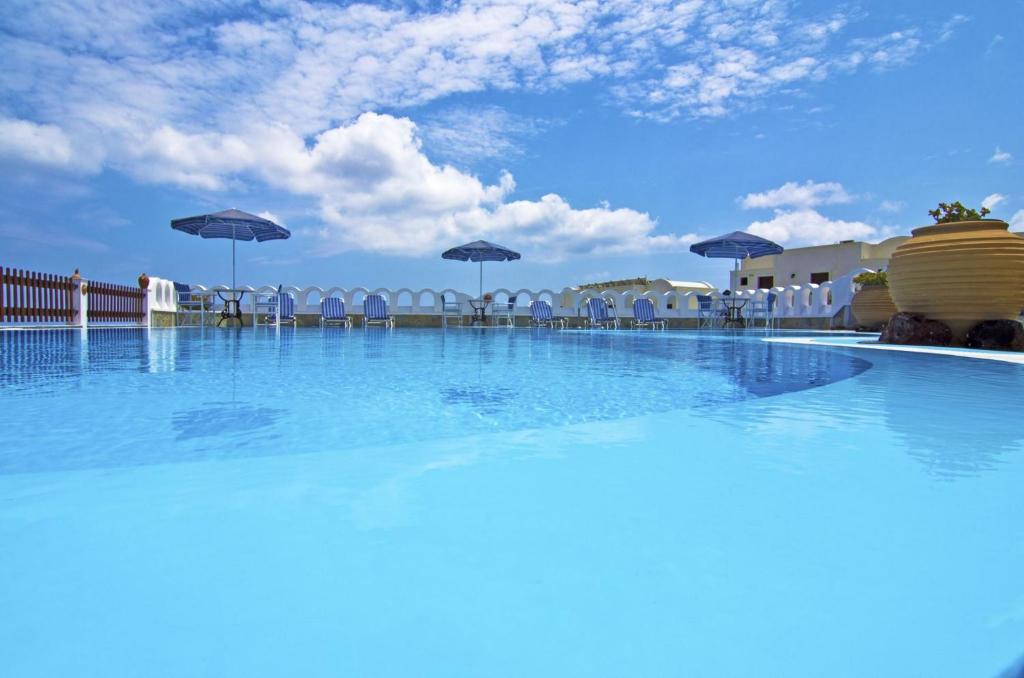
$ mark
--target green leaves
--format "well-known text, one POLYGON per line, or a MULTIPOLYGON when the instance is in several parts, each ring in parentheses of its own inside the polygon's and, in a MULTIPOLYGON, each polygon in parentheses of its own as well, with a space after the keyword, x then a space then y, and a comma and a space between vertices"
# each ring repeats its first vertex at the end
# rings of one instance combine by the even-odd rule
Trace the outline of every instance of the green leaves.
POLYGON ((852 282, 865 286, 870 286, 874 285, 879 286, 887 286, 887 275, 885 271, 880 270, 876 272, 864 272, 854 277, 852 282))
POLYGON ((940 203, 937 209, 928 211, 929 215, 933 217, 938 224, 980 220, 986 215, 990 213, 989 209, 985 207, 981 208, 980 212, 974 209, 968 209, 961 202, 957 201, 952 203, 940 203))

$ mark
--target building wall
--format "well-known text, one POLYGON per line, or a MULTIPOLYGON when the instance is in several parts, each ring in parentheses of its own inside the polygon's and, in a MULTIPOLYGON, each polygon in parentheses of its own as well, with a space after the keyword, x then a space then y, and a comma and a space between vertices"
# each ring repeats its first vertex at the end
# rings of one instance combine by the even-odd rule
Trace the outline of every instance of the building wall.
POLYGON ((811 282, 811 276, 815 273, 829 273, 829 280, 835 280, 858 268, 878 269, 887 267, 892 254, 898 246, 907 240, 908 236, 898 236, 875 244, 856 241, 845 242, 829 245, 788 249, 780 255, 743 260, 739 270, 730 272, 730 289, 757 289, 759 278, 770 276, 774 278, 774 286, 803 285, 811 282), (747 277, 747 284, 740 284, 743 277, 747 277))
MULTIPOLYGON (((661 278, 648 280, 644 278, 638 278, 627 281, 611 281, 607 283, 588 284, 573 288, 574 291, 589 290, 596 292, 610 291, 615 292, 633 292, 638 295, 651 291, 660 293, 673 292, 694 292, 703 294, 715 292, 717 288, 705 281, 678 281, 661 278)), ((569 306, 569 294, 563 294, 563 306, 569 306)))

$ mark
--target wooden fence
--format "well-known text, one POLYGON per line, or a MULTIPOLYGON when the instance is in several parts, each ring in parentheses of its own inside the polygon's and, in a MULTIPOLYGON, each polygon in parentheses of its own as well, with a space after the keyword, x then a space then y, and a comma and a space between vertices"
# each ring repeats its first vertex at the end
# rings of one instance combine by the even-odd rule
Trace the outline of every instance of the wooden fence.
POLYGON ((72 323, 74 319, 73 283, 71 277, 0 267, 0 322, 35 323, 72 323))
POLYGON ((139 288, 100 282, 89 281, 87 291, 88 300, 87 309, 87 319, 89 323, 98 322, 132 322, 143 323, 145 319, 145 312, 144 303, 145 291, 139 288))

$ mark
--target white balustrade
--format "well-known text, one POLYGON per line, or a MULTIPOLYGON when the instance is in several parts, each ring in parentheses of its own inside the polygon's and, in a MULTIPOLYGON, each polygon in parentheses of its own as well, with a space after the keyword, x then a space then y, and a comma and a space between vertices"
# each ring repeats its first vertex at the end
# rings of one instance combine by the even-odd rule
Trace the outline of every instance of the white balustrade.
MULTIPOLYGON (((632 318, 632 302, 641 295, 651 300, 659 316, 667 318, 696 318, 698 314, 698 297, 704 293, 670 291, 661 293, 653 291, 579 290, 564 288, 559 291, 545 288, 540 290, 499 288, 489 292, 497 303, 506 303, 509 298, 516 296, 515 316, 529 317, 529 302, 543 299, 550 303, 556 316, 568 317, 585 316, 587 300, 601 296, 611 303, 620 317, 632 318)), ((458 302, 468 309, 467 301, 476 296, 448 288, 442 290, 401 288, 396 289, 356 287, 306 287, 282 286, 281 291, 292 294, 296 301, 295 312, 301 314, 319 314, 321 299, 332 296, 342 298, 349 312, 357 315, 363 313, 363 301, 368 294, 381 294, 386 300, 393 315, 442 315, 442 296, 458 302)), ((781 318, 831 318, 845 306, 849 305, 856 290, 851 278, 867 269, 858 269, 836 280, 819 284, 791 285, 769 289, 735 291, 734 295, 751 300, 764 300, 770 292, 776 295, 775 316, 781 318)), ((250 293, 275 293, 278 286, 265 285, 257 288, 242 287, 250 293)), ((209 286, 193 285, 193 291, 212 291, 229 289, 223 285, 209 286)), ((169 299, 174 300, 173 289, 169 281, 157 280, 159 290, 166 283, 169 287, 169 299)), ((242 301, 242 310, 251 312, 251 294, 242 301)), ((158 305, 153 310, 165 310, 164 298, 158 294, 158 305)), ((717 300, 723 296, 715 290, 708 295, 717 300)))

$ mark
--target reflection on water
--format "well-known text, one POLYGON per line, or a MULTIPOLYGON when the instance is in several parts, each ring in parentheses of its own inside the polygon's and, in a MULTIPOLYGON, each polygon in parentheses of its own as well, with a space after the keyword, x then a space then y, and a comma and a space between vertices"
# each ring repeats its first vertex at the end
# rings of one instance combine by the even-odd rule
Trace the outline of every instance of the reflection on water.
POLYGON ((759 410, 760 416, 787 420, 797 433, 803 421, 829 421, 837 427, 886 427, 904 441, 908 453, 938 475, 957 476, 992 468, 1021 441, 1016 420, 1006 415, 1006 403, 1024 388, 1024 370, 1013 366, 949 358, 770 343, 743 334, 457 330, 447 332, 374 328, 364 330, 275 328, 161 331, 127 330, 0 332, 0 385, 12 439, 26 442, 16 449, 0 453, 0 473, 272 454, 449 439, 479 433, 556 427, 679 410, 699 411, 702 416, 730 418, 729 404, 808 392, 759 410), (846 383, 841 390, 819 388, 846 383))
POLYGON ((235 437, 250 433, 256 430, 271 427, 288 411, 284 409, 256 406, 247 403, 231 402, 209 402, 190 409, 178 411, 172 414, 172 428, 177 434, 177 440, 208 437, 235 437))
POLYGON ((907 453, 922 464, 934 475, 949 478, 974 475, 1000 465, 1003 454, 1020 450, 1024 435, 1019 418, 1011 414, 1012 408, 1008 407, 1024 389, 1024 368, 981 360, 946 359, 942 356, 914 354, 896 356, 886 354, 887 370, 879 370, 867 381, 884 408, 886 426, 906 441, 907 453))
POLYGON ((465 386, 463 387, 449 387, 440 389, 444 404, 457 406, 466 405, 479 414, 489 416, 500 416, 516 398, 516 394, 513 390, 501 387, 487 388, 480 386, 465 386))

